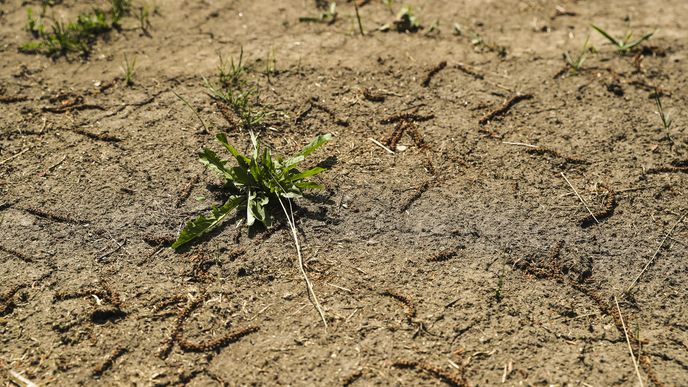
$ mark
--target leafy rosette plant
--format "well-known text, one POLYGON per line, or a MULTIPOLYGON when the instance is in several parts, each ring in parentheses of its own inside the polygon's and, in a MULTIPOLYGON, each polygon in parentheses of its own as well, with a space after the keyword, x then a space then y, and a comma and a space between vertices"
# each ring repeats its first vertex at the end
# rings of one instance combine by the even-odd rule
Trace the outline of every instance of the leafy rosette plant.
POLYGON ((303 197, 303 189, 322 189, 323 187, 306 179, 327 170, 322 167, 315 167, 301 172, 297 167, 305 158, 333 138, 330 134, 320 135, 302 149, 298 154, 286 159, 274 156, 268 148, 262 149, 256 136, 250 131, 252 147, 251 157, 244 156, 229 144, 224 134, 219 134, 215 137, 237 161, 238 165, 231 167, 226 160, 222 160, 216 153, 209 149, 204 149, 198 156, 202 163, 225 178, 232 194, 222 206, 213 208, 209 215, 201 215, 187 224, 172 247, 176 249, 207 233, 219 225, 230 212, 235 209, 245 210, 247 226, 252 226, 257 220, 267 227, 271 225, 273 216, 268 205, 282 200, 303 197))

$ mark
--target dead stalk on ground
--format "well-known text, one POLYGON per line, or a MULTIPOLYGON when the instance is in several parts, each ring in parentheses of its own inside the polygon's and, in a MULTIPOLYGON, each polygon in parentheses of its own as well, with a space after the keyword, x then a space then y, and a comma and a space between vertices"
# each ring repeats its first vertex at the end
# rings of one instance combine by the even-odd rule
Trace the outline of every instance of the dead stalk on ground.
POLYGON ((568 179, 562 171, 561 173, 562 177, 564 178, 570 187, 574 192, 575 194, 583 204, 596 223, 599 224, 599 221, 592 212, 589 208, 587 204, 581 196, 580 196, 575 188, 568 179))
POLYGON ((642 270, 629 286, 626 291, 627 293, 630 292, 637 282, 649 267, 654 261, 657 256, 664 245, 667 239, 670 237, 677 225, 681 223, 688 213, 683 214, 677 222, 676 222, 665 236, 657 249, 651 258, 647 263, 642 270))
POLYGON ((328 326, 324 312, 319 302, 313 287, 312 283, 309 278, 305 269, 304 262, 298 237, 296 228, 291 200, 287 198, 287 202, 289 203, 289 213, 281 198, 278 195, 278 200, 282 208, 291 231, 298 257, 299 268, 306 283, 309 296, 309 298, 318 312, 326 329, 328 326))
POLYGON ((640 387, 644 387, 644 385, 639 369, 630 341, 625 323, 621 313, 618 301, 615 295, 614 300, 617 308, 624 332, 625 337, 632 360, 637 377, 640 385, 640 387))

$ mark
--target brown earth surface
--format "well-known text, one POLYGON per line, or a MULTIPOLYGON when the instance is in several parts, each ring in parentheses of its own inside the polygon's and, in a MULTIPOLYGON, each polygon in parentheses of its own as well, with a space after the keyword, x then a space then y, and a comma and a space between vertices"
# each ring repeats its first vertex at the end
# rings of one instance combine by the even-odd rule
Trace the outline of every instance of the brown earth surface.
MULTIPOLYGON (((687 211, 688 117, 688 1, 503 0, 409 1, 424 29, 414 33, 374 31, 392 20, 402 4, 371 0, 359 8, 365 36, 359 34, 353 2, 339 1, 335 23, 303 23, 298 18, 320 14, 313 1, 158 0, 149 35, 142 33, 135 18, 125 18, 121 29, 98 39, 88 59, 75 54, 55 58, 18 52, 31 37, 25 29, 28 8, 40 9, 40 1, 0 0, 0 383, 10 386, 11 370, 41 385, 443 385, 635 385, 640 377, 646 385, 688 386, 688 221, 682 218, 687 211), (185 222, 221 202, 217 177, 197 161, 196 152, 206 146, 219 151, 213 135, 223 131, 240 150, 248 149, 249 134, 227 120, 206 92, 203 79, 216 76, 219 54, 237 59, 242 45, 249 81, 257 87, 261 109, 277 113, 258 134, 279 154, 291 154, 318 134, 331 132, 335 139, 310 157, 311 166, 325 159, 332 169, 315 179, 327 188, 296 201, 297 224, 307 269, 327 316, 327 329, 309 300, 288 227, 248 230, 238 214, 205 239, 178 253, 150 239, 174 239, 185 222), (594 23, 617 35, 658 31, 629 55, 621 55, 589 26, 594 23), (429 117, 406 126, 393 155, 371 140, 385 144, 397 125, 381 122, 400 113, 429 117), (562 52, 579 53, 587 34, 595 48, 577 74, 565 70, 562 52), (653 96, 659 94, 673 119, 669 139, 656 112, 653 96), (135 84, 128 88, 121 80, 123 57, 137 58, 135 84), (208 132, 175 93, 187 99, 209 128, 208 132), (274 53, 276 72, 267 75, 265 62, 274 53), (499 111, 500 106, 516 95, 531 95, 499 111), (432 69, 445 60, 447 65, 422 86, 432 69), (571 185, 599 219, 592 220, 571 185)), ((46 11, 57 20, 72 20, 95 2, 65 0, 46 11)))

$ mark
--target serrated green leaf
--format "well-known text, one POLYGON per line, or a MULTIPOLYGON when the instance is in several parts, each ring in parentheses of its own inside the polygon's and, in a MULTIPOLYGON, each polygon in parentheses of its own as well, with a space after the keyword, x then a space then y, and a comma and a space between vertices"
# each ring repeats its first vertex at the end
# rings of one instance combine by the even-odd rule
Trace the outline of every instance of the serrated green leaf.
POLYGON ((242 204, 245 200, 245 198, 241 196, 232 196, 222 206, 213 208, 211 213, 207 216, 201 215, 187 224, 180 234, 178 238, 171 247, 176 249, 197 238, 207 233, 216 227, 227 215, 231 211, 242 204))
POLYGON ((226 169, 225 164, 226 162, 222 160, 211 150, 206 148, 199 153, 199 159, 207 168, 212 170, 222 175, 229 180, 233 180, 233 177, 229 170, 226 169))

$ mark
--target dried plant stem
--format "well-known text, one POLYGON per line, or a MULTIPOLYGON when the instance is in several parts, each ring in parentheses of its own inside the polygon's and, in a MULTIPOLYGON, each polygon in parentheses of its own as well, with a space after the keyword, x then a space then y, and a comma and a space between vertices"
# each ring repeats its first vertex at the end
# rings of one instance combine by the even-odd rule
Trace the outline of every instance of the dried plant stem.
POLYGON ((17 158, 28 151, 31 148, 26 148, 21 151, 1 161, 0 160, 0 165, 2 165, 16 158, 17 158))
POLYGON ((9 370, 8 373, 11 381, 19 386, 26 387, 37 387, 37 384, 36 384, 30 380, 19 373, 13 370, 9 370))
POLYGON ((501 142, 504 144, 511 145, 522 146, 530 148, 538 148, 538 146, 526 143, 516 142, 512 142, 505 141, 501 142))
POLYGON ((630 292, 637 282, 645 272, 648 268, 654 261, 657 256, 664 245, 667 239, 670 237, 677 225, 681 223, 688 213, 686 213, 676 222, 665 236, 657 249, 651 258, 647 263, 642 270, 627 289, 626 292, 630 292))
POLYGON ((624 332, 625 337, 635 370, 640 386, 640 387, 644 387, 644 384, 636 360, 630 341, 626 327, 625 323, 622 316, 617 298, 614 296, 615 303, 622 325, 624 332))
POLYGON ((326 329, 328 326, 324 311, 319 302, 311 281, 310 280, 305 269, 303 258, 295 224, 292 205, 290 199, 287 199, 289 206, 289 213, 281 198, 278 195, 278 200, 287 219, 288 224, 291 230, 292 235, 297 253, 299 266, 302 275, 306 283, 309 296, 309 298, 318 312, 326 329))
POLYGON ((570 187, 574 192, 575 194, 583 204, 590 215, 595 221, 595 222, 599 224, 600 223, 599 221, 592 212, 589 208, 587 204, 581 196, 580 196, 575 188, 568 179, 562 171, 561 174, 563 178, 564 178, 570 187))
POLYGON ((355 2, 354 1, 355 12, 358 24, 359 31, 362 37, 363 36, 365 35, 362 24, 359 12, 359 8, 357 3, 355 2))

